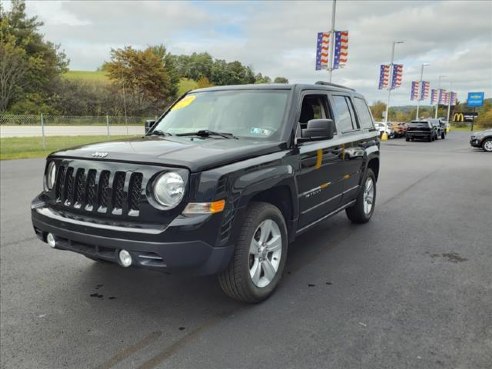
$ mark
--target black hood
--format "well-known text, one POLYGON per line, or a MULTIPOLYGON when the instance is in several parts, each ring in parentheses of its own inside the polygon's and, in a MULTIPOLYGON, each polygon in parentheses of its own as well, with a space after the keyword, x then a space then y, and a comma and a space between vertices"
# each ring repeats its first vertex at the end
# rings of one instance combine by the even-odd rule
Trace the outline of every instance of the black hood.
POLYGON ((98 143, 86 145, 55 152, 51 156, 111 161, 121 161, 168 165, 187 168, 191 171, 195 172, 221 166, 249 158, 269 154, 280 150, 284 144, 278 142, 274 142, 246 139, 238 139, 187 137, 164 137, 149 136, 138 138, 98 143), (108 153, 103 159, 97 159, 92 155, 96 153, 108 153))

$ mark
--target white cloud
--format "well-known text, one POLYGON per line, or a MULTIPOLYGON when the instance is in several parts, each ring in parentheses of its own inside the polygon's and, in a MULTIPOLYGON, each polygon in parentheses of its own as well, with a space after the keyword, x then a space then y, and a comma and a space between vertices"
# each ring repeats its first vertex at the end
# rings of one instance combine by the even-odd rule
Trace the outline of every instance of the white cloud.
MULTIPOLYGON (((62 45, 71 60, 71 68, 93 70, 108 60, 110 48, 132 45, 138 47, 161 43, 174 53, 186 53, 207 51, 216 58, 240 61, 244 64, 253 66, 255 71, 272 76, 285 76, 292 82, 311 82, 327 78, 327 72, 314 71, 316 32, 329 30, 331 15, 331 1, 222 2, 96 1, 52 2, 27 2, 29 15, 38 15, 45 23, 43 30, 49 40, 62 45)), ((431 81, 432 87, 436 87, 438 75, 448 75, 443 81, 444 88, 451 80, 462 101, 469 90, 484 90, 489 97, 492 92, 492 1, 350 1, 338 0, 337 6, 336 29, 350 30, 349 59, 346 68, 333 72, 333 82, 346 84, 359 90, 372 102, 378 99, 385 100, 387 92, 377 90, 378 66, 389 62, 392 40, 405 40, 404 44, 397 46, 395 62, 404 63, 404 85, 392 93, 392 104, 411 104, 409 97, 410 82, 419 78, 420 63, 431 63, 425 70, 424 79, 431 81)))

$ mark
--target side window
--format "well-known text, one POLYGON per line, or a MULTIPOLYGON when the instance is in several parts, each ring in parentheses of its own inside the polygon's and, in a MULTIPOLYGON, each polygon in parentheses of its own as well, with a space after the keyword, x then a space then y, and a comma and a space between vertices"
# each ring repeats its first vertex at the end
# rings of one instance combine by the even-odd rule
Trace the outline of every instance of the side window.
POLYGON ((301 112, 299 120, 300 128, 307 128, 307 122, 312 119, 325 119, 329 117, 329 113, 327 111, 327 99, 326 95, 306 95, 303 99, 301 107, 301 112))
POLYGON ((333 96, 335 107, 334 111, 335 117, 335 123, 338 131, 343 132, 353 130, 358 128, 353 118, 353 114, 349 106, 349 102, 347 97, 338 95, 333 96))
POLYGON ((372 116, 368 107, 366 103, 363 99, 356 97, 353 100, 361 128, 370 129, 374 128, 372 116))

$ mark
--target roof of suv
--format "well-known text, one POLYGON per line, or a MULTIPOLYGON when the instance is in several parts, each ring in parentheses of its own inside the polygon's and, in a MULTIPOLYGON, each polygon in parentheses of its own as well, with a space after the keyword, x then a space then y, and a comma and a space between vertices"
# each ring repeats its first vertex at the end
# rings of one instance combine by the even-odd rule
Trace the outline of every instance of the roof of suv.
POLYGON ((233 90, 249 90, 253 89, 258 90, 289 90, 298 89, 325 90, 341 92, 349 92, 359 94, 353 89, 339 85, 320 81, 315 84, 255 84, 235 85, 217 86, 199 89, 191 90, 194 92, 216 91, 233 90))

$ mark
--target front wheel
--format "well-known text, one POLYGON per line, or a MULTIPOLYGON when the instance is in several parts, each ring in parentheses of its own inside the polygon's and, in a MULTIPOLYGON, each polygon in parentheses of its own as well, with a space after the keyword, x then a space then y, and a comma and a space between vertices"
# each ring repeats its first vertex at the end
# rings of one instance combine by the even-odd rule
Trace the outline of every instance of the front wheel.
POLYGON ((441 139, 445 139, 445 132, 442 132, 441 135, 441 139))
POLYGON ((485 139, 482 145, 483 150, 487 152, 492 152, 492 138, 485 139))
POLYGON ((357 197, 356 201, 354 205, 346 209, 346 213, 351 222, 360 224, 368 222, 372 216, 375 208, 376 192, 376 179, 373 170, 368 167, 365 179, 363 183, 363 186, 357 197))
POLYGON ((287 228, 282 214, 278 208, 268 203, 255 202, 248 207, 246 215, 242 225, 232 258, 226 270, 219 274, 219 283, 225 294, 232 298, 243 302, 256 303, 263 301, 273 293, 281 278, 286 261, 288 240, 287 235, 287 228))

